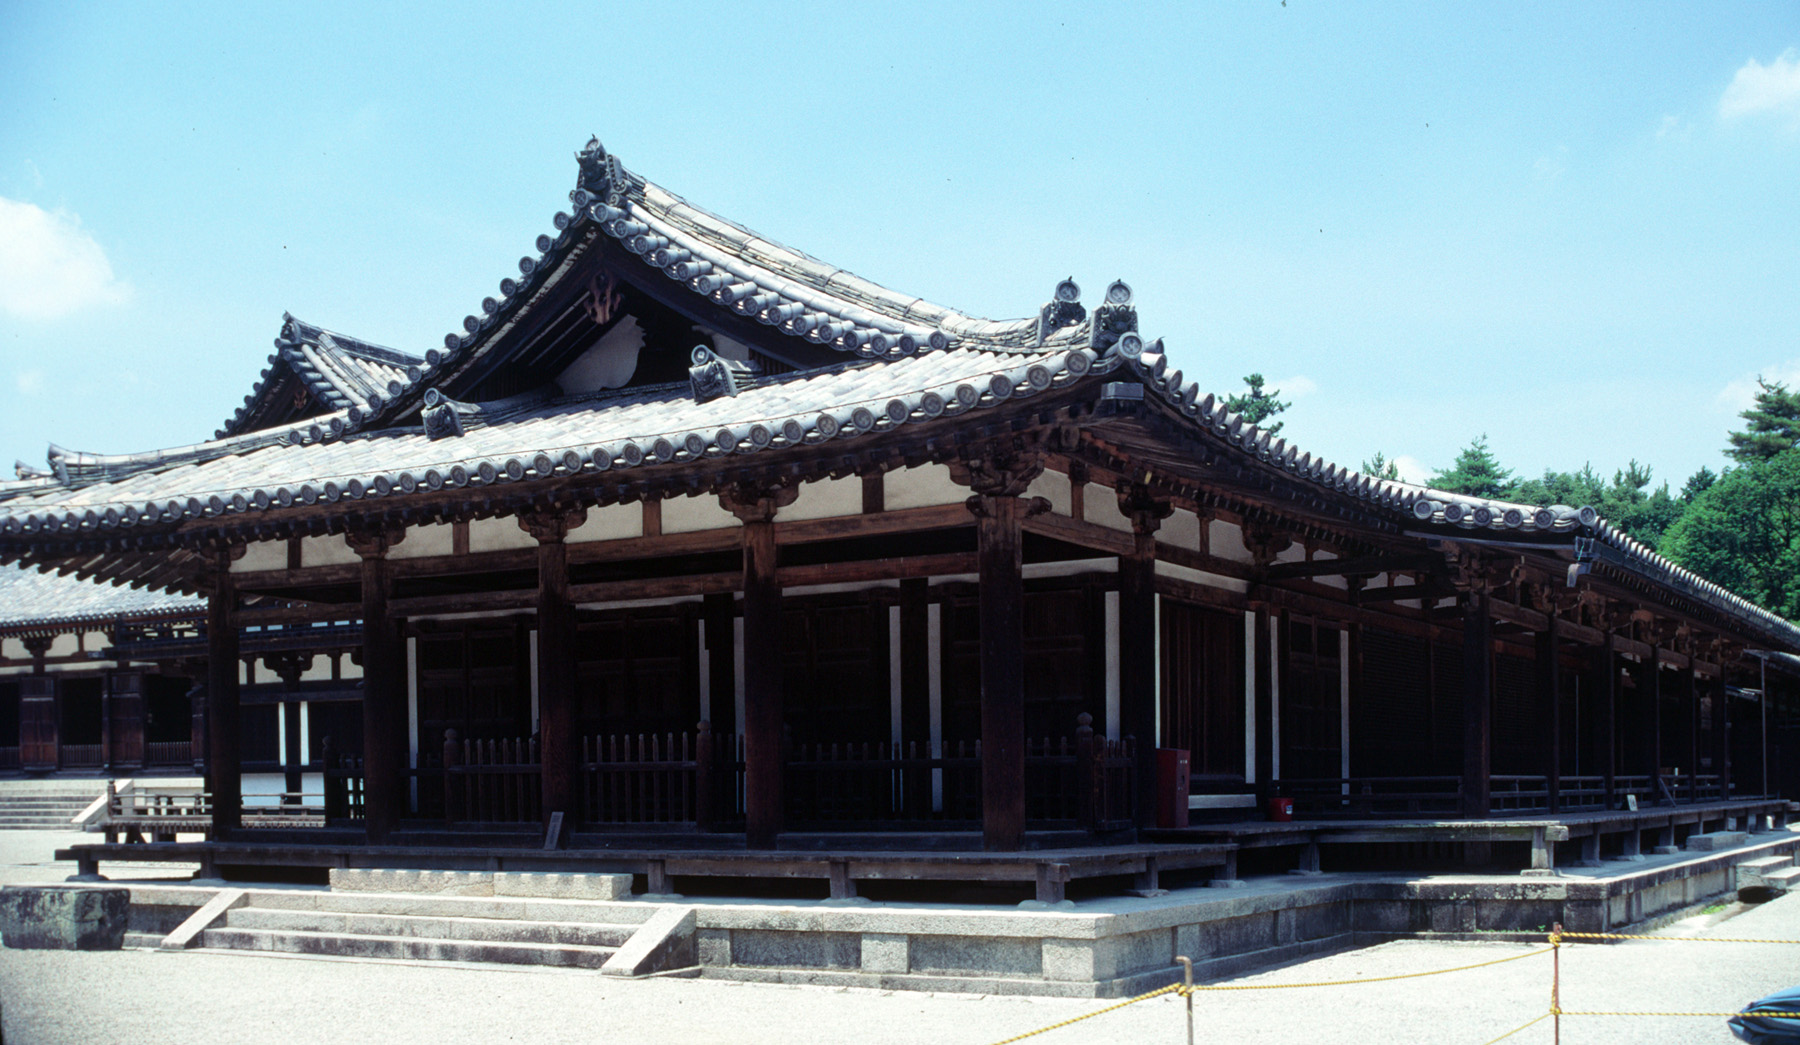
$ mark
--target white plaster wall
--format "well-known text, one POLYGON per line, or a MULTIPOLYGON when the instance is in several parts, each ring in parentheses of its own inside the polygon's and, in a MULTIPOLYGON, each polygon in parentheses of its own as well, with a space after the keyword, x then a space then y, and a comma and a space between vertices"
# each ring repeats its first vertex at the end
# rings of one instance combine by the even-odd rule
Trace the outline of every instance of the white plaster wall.
POLYGON ((97 651, 106 649, 111 647, 110 638, 107 633, 100 631, 90 631, 85 633, 82 648, 88 651, 97 651))
POLYGON ((569 533, 566 539, 567 543, 580 543, 609 540, 643 537, 643 510, 641 504, 633 503, 590 508, 583 524, 569 533))
POLYGON ((782 522, 857 515, 862 513, 863 482, 859 475, 842 479, 827 479, 804 483, 799 486, 796 500, 792 505, 778 510, 777 519, 782 522))
POLYGON ((1047 498, 1051 505, 1051 509, 1054 513, 1066 516, 1072 514, 1072 487, 1067 475, 1057 471, 1046 470, 1032 481, 1026 496, 1047 498))
POLYGON ((49 657, 71 656, 80 652, 79 638, 76 634, 65 633, 55 636, 47 653, 49 657))
POLYGON ((1247 592, 1249 584, 1245 581, 1158 560, 1155 565, 1156 574, 1208 587, 1235 592, 1241 594, 1247 592))
POLYGON ((472 520, 470 524, 469 546, 471 553, 489 552, 516 549, 535 549, 538 541, 520 527, 514 516, 502 516, 493 518, 472 520))
POLYGON ((333 657, 325 654, 315 654, 308 668, 303 671, 300 679, 307 681, 328 680, 332 678, 333 657))
POLYGON ((1023 564, 1021 572, 1022 578, 1033 579, 1048 577, 1069 576, 1092 573, 1117 573, 1118 556, 1104 556, 1106 557, 1023 564))
POLYGON ((410 527, 404 539, 390 550, 390 557, 396 559, 439 557, 453 555, 454 543, 454 525, 449 523, 433 523, 410 527))
POLYGON ((1253 563, 1253 558, 1243 542, 1241 528, 1233 523, 1213 519, 1209 526, 1209 551, 1215 556, 1232 561, 1244 563, 1253 563))
POLYGON ((1087 483, 1084 490, 1084 520, 1108 528, 1130 532, 1134 529, 1129 519, 1120 512, 1116 494, 1112 488, 1099 484, 1087 483))
POLYGON ((288 542, 284 539, 255 542, 247 545, 244 555, 230 564, 229 572, 234 574, 288 569, 288 542))
POLYGON ((363 675, 363 670, 361 666, 353 662, 350 657, 346 655, 343 660, 341 678, 345 680, 361 679, 363 675))
POLYGON ((937 464, 926 464, 917 467, 890 471, 884 476, 884 508, 891 510, 964 503, 972 492, 952 481, 948 466, 937 464))
POLYGON ((301 564, 303 568, 328 565, 353 564, 360 562, 360 558, 349 546, 343 535, 327 535, 302 538, 301 551, 301 564))
POLYGON ((6 638, 0 641, 0 655, 7 659, 29 659, 30 655, 21 640, 17 638, 6 638))
POLYGON ((1275 562, 1288 563, 1305 561, 1306 555, 1304 546, 1298 543, 1291 543, 1288 547, 1275 556, 1275 562))
MULTIPOLYGON (((662 503, 661 525, 663 534, 694 532, 741 526, 741 521, 721 505, 716 495, 705 494, 701 495, 665 499, 662 503)), ((789 518, 784 508, 777 515, 778 520, 789 518)))
POLYGON ((1198 551, 1200 547, 1200 519, 1195 513, 1182 509, 1176 509, 1162 524, 1156 535, 1158 541, 1172 546, 1198 551))
MULTIPOLYGON (((1314 578, 1318 583, 1344 590, 1348 590, 1348 583, 1344 577, 1336 575, 1327 575, 1314 578)), ((1320 550, 1315 553, 1313 557, 1315 561, 1328 561, 1338 559, 1337 555, 1331 551, 1320 550)))

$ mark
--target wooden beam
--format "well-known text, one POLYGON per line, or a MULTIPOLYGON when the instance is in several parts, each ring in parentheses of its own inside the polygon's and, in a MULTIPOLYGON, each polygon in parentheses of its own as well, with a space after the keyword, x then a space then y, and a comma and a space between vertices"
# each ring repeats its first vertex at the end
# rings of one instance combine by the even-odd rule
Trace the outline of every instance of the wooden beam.
POLYGON ((1444 564, 1443 556, 1432 553, 1422 553, 1411 555, 1394 555, 1341 559, 1310 560, 1298 562, 1278 562, 1266 567, 1265 576, 1271 582, 1293 579, 1306 579, 1327 576, 1372 576, 1384 573, 1403 573, 1426 572, 1442 569, 1444 564))
POLYGON ((1134 539, 1132 534, 1050 513, 1045 513, 1024 520, 1021 524, 1024 531, 1052 538, 1112 556, 1133 554, 1134 539))

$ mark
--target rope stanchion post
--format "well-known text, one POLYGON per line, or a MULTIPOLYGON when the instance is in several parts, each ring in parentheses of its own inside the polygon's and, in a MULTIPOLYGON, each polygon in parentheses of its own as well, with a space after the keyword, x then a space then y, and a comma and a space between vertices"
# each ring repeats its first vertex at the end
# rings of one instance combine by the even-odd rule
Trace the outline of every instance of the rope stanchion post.
POLYGON ((1178 955, 1175 960, 1183 966, 1183 989, 1181 993, 1185 996, 1187 1021, 1187 1045, 1194 1045, 1193 996, 1193 964, 1190 958, 1178 955))
POLYGON ((1560 946, 1564 930, 1562 923, 1558 922, 1553 924, 1553 930, 1550 937, 1553 959, 1553 976, 1550 1003, 1550 1013, 1553 1017, 1553 1045, 1560 1045, 1560 946))

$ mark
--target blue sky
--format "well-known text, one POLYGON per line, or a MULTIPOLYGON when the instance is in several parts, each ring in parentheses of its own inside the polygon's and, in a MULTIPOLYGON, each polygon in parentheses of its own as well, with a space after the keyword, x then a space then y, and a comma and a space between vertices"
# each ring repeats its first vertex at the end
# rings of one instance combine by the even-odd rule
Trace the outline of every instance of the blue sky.
POLYGON ((1380 450, 1422 475, 1482 432, 1510 468, 1617 468, 1636 457, 1674 484, 1719 453, 1759 373, 1800 383, 1800 4, 1328 5, 1309 0, 1155 6, 743 4, 443 5, 407 12, 375 4, 74 4, 0 0, 0 454, 41 463, 46 442, 110 453, 207 439, 257 379, 284 313, 415 353, 440 343, 532 246, 574 184, 573 152, 594 132, 632 168, 702 206, 889 286, 997 319, 1032 314, 1058 279, 1074 274, 1090 302, 1115 277, 1135 286, 1143 326, 1202 387, 1229 392, 1260 370, 1292 397, 1286 433, 1303 448, 1352 465, 1380 450))

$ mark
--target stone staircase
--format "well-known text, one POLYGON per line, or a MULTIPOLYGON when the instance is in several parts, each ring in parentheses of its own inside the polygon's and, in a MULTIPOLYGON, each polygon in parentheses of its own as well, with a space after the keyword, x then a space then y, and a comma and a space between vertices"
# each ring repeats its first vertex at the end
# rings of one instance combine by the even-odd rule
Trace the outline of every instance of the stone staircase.
POLYGON ((1760 890, 1767 896, 1778 896, 1796 888, 1800 888, 1800 866, 1795 866, 1793 854, 1783 855, 1778 854, 1746 861, 1737 865, 1737 888, 1741 899, 1749 890, 1760 890))
POLYGON ((579 902, 530 901, 512 898, 430 897, 332 893, 284 893, 271 891, 252 894, 247 905, 227 911, 220 926, 202 931, 199 942, 203 948, 279 952, 355 958, 378 958, 599 968, 635 934, 649 910, 579 902))
POLYGON ((54 783, 20 782, 0 789, 0 829, 29 830, 76 830, 70 826, 70 819, 80 813, 102 793, 104 782, 58 782, 54 783))

